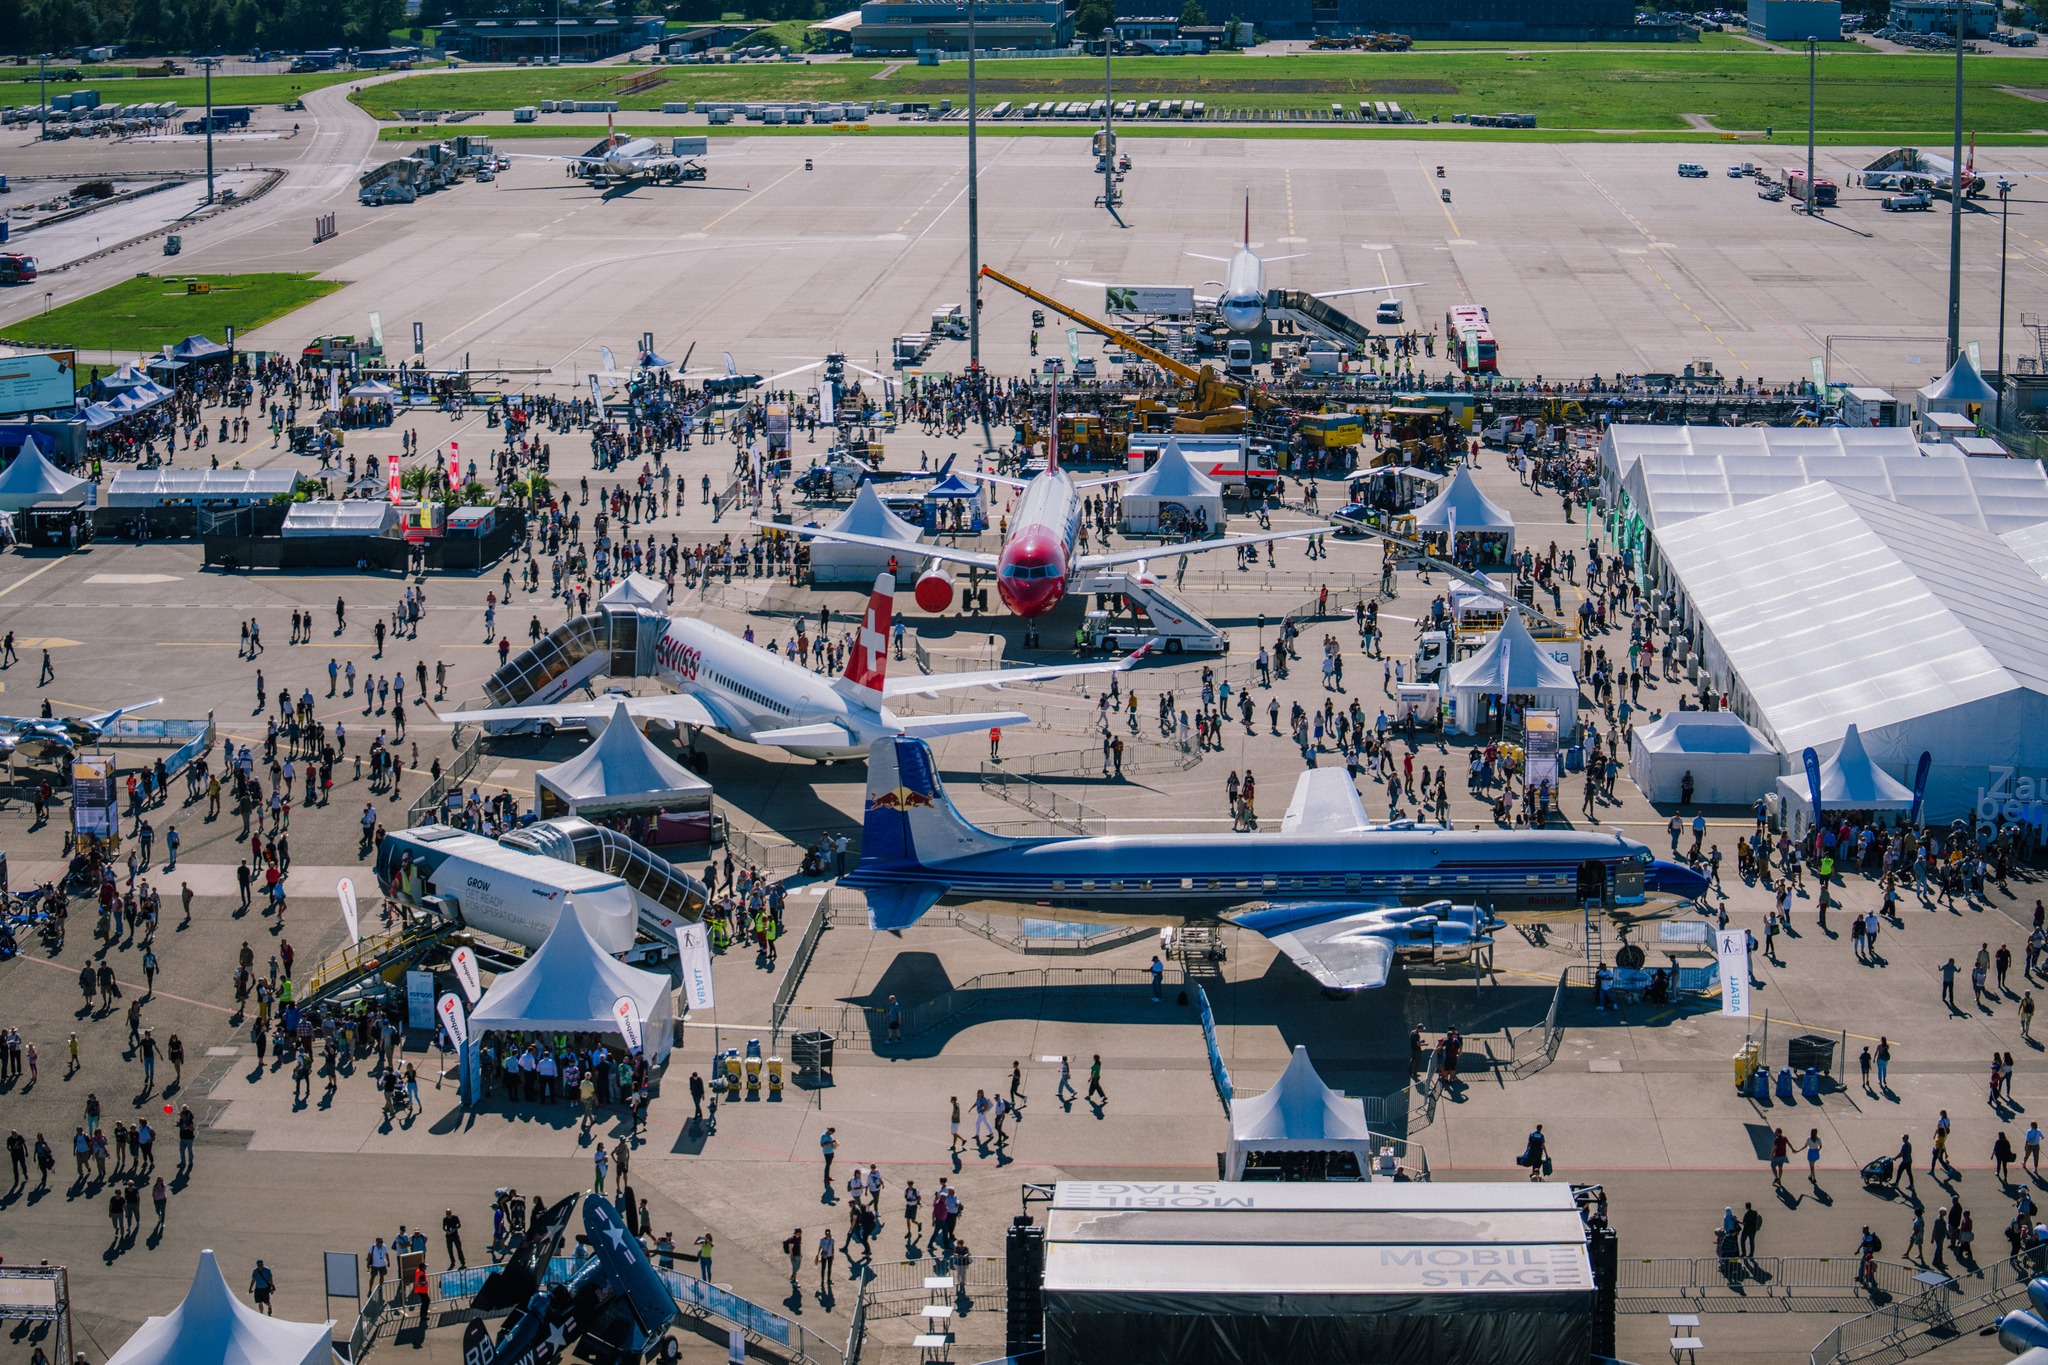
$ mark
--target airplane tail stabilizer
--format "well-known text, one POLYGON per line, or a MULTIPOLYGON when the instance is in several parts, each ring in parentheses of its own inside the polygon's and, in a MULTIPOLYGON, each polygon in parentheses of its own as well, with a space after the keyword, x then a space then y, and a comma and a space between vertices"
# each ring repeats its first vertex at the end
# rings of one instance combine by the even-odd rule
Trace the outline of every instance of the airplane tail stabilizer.
POLYGON ((1000 850, 1016 842, 974 827, 958 812, 939 780, 928 743, 920 739, 898 736, 877 740, 870 751, 860 863, 843 881, 868 893, 874 928, 904 927, 918 918, 949 889, 942 869, 932 866, 953 859, 1000 850))
POLYGON ((887 670, 889 638, 896 582, 892 574, 885 572, 878 576, 862 619, 851 640, 844 674, 832 684, 840 694, 876 709, 881 707, 887 670))

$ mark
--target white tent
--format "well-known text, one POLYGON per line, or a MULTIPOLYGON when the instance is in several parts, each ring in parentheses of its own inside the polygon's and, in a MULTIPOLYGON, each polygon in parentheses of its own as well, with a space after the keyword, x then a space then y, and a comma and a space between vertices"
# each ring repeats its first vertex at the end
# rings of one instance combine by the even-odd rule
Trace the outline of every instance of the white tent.
POLYGON ((339 501, 329 500, 311 501, 291 505, 282 524, 281 535, 287 538, 341 537, 379 537, 396 534, 399 509, 384 500, 353 499, 339 501))
POLYGON ((709 810, 713 786, 659 751, 633 724, 622 699, 595 742, 574 758, 535 773, 535 803, 541 818, 551 819, 570 813, 592 818, 623 812, 650 812, 657 807, 676 813, 709 810))
POLYGON ((1916 415, 1923 419, 1934 413, 1953 413, 1977 421, 1983 408, 1995 402, 1998 394, 1983 378, 1966 353, 1959 351, 1953 365, 1941 379, 1918 390, 1916 397, 1916 415))
POLYGON ((1693 801, 1702 805, 1749 804, 1772 790, 1782 768, 1782 759, 1766 737, 1731 712, 1679 711, 1632 729, 1629 775, 1652 802, 1676 802, 1681 799, 1685 774, 1693 777, 1693 801))
POLYGON ((33 445, 25 443, 14 460, 0 476, 0 511, 11 512, 45 501, 81 492, 86 487, 86 481, 64 473, 49 462, 33 445))
POLYGON ((115 473, 102 500, 106 506, 155 506, 180 503, 269 503, 294 491, 298 476, 288 468, 198 470, 194 469, 159 468, 155 469, 124 469, 115 473))
POLYGON ((904 547, 897 552, 873 546, 812 538, 809 543, 814 583, 872 583, 877 575, 885 572, 892 556, 896 560, 898 586, 914 581, 925 556, 920 545, 918 528, 889 511, 871 483, 862 485, 848 509, 827 529, 900 543, 904 547))
POLYGON ((1126 488, 1122 501, 1124 526, 1128 532, 1151 533, 1197 520, 1215 530, 1224 525, 1222 484, 1195 469, 1186 458, 1177 439, 1168 441, 1154 465, 1126 488))
POLYGON ((1460 465, 1442 485, 1436 496, 1414 512, 1416 531, 1424 538, 1446 536, 1454 530, 1458 535, 1473 535, 1486 537, 1482 544, 1491 559, 1505 560, 1514 550, 1514 523, 1513 518, 1483 493, 1472 478, 1469 467, 1460 465))
POLYGON ((643 1045, 650 1060, 659 1063, 667 1058, 673 1043, 673 1007, 669 977, 629 967, 603 953, 591 939, 572 903, 564 908, 549 936, 527 961, 494 981, 469 1017, 472 1036, 488 1030, 616 1033, 611 1011, 620 997, 632 999, 641 1023, 643 1045))
POLYGON ((670 610, 668 591, 661 581, 642 574, 634 573, 626 576, 601 597, 600 605, 616 609, 645 609, 665 616, 670 610))
MULTIPOLYGON (((1856 725, 1851 723, 1834 753, 1824 757, 1819 762, 1820 790, 1823 806, 1830 811, 1906 812, 1913 804, 1911 789, 1879 768, 1867 753, 1856 725)), ((1796 770, 1777 779, 1777 790, 1794 830, 1809 828, 1814 820, 1810 781, 1799 755, 1791 755, 1796 770)))
POLYGON ((1509 613, 1501 630, 1474 655, 1449 667, 1447 680, 1454 705, 1454 724, 1459 733, 1475 734, 1505 699, 1510 707, 1557 711, 1561 733, 1569 733, 1575 725, 1579 695, 1577 678, 1572 667, 1549 654, 1530 634, 1519 612, 1509 613))
POLYGON ((334 1323, 298 1323, 275 1318, 243 1304, 230 1292, 212 1250, 202 1250, 191 1285, 181 1303, 167 1315, 150 1317, 109 1360, 107 1365, 333 1365, 338 1359, 330 1341, 334 1323))
POLYGON ((1740 715, 1793 760, 1807 746, 1826 752, 1854 722, 1872 759, 1894 778, 1909 778, 1923 751, 1933 756, 1926 803, 1929 820, 1943 822, 1978 811, 2041 823, 2046 813, 2033 795, 2048 776, 2048 585, 2028 557, 2040 558, 2042 538, 2012 534, 2003 538, 1824 482, 1661 531, 1660 551, 1679 592, 1707 676, 1740 715), (2006 792, 2030 807, 2008 811, 2006 792))
POLYGON ((347 397, 370 400, 393 401, 399 396, 397 390, 382 381, 370 380, 351 387, 347 392, 347 397))
MULTIPOLYGON (((1287 1066, 1272 1089, 1255 1097, 1240 1097, 1231 1108, 1231 1132, 1226 1159, 1229 1180, 1245 1180, 1247 1165, 1253 1166, 1251 1180, 1276 1171, 1283 1162, 1259 1160, 1267 1154, 1345 1154, 1356 1158, 1356 1178, 1367 1178, 1371 1169, 1373 1136, 1367 1124, 1362 1101, 1346 1097, 1326 1086, 1311 1063, 1305 1046, 1296 1046, 1287 1066)), ((1325 1170, 1323 1178, 1342 1178, 1350 1173, 1348 1163, 1338 1162, 1338 1171, 1325 1170)))

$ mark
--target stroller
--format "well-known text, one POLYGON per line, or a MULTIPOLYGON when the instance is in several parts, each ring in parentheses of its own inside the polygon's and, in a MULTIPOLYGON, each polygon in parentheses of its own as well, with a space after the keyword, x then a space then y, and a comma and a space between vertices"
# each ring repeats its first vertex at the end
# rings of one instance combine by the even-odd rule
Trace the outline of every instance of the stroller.
POLYGON ((1881 1188, 1888 1188, 1891 1184, 1895 1168, 1893 1156, 1882 1156, 1863 1165, 1860 1170, 1861 1180, 1866 1190, 1875 1190, 1881 1188))

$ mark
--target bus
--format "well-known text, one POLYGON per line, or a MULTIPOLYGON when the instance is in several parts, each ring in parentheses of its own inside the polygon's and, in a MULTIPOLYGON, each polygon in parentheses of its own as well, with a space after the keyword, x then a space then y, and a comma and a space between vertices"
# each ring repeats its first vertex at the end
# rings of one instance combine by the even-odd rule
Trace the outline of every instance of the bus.
MULTIPOLYGON (((1783 181, 1790 196, 1803 202, 1807 200, 1806 170, 1802 167, 1788 167, 1783 170, 1783 181)), ((1836 206, 1838 190, 1834 183, 1823 177, 1816 176, 1813 183, 1813 206, 1822 208, 1836 206)))
POLYGON ((1497 371, 1497 344, 1490 328, 1487 311, 1484 307, 1467 305, 1452 309, 1446 316, 1446 336, 1452 355, 1466 373, 1497 371))

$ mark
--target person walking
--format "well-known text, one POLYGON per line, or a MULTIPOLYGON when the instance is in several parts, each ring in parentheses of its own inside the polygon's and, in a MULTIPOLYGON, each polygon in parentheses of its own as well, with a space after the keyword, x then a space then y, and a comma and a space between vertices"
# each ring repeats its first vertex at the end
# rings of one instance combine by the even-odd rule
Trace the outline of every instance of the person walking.
POLYGON ((1089 1071, 1089 1083, 1086 1094, 1089 1100, 1099 1100, 1103 1103, 1107 1102, 1108 1097, 1101 1083, 1102 1061, 1099 1054, 1093 1054, 1089 1071))
POLYGON ((707 1281, 711 1280, 715 1247, 713 1235, 707 1230, 696 1239, 698 1271, 700 1278, 707 1281))
POLYGON ((1756 1239, 1763 1222, 1762 1215, 1754 1207, 1753 1203, 1745 1202, 1745 1209, 1740 1221, 1739 1252, 1741 1256, 1747 1259, 1756 1257, 1756 1239))
POLYGON ((829 1227, 822 1234, 817 1246, 816 1261, 819 1272, 819 1291, 822 1296, 830 1292, 833 1267, 836 1254, 836 1246, 829 1227))
POLYGON ((1822 1150, 1822 1142, 1818 1134, 1817 1128, 1810 1128, 1809 1135, 1803 1147, 1808 1167, 1810 1184, 1817 1185, 1817 1169, 1822 1150))
POLYGON ((949 1152, 961 1150, 966 1144, 960 1133, 962 1113, 959 1099, 957 1095, 950 1098, 950 1118, 949 1123, 950 1137, 949 1152))
POLYGON ((268 1315, 274 1315, 271 1303, 275 1287, 275 1276, 262 1260, 258 1259, 255 1263, 249 1286, 252 1300, 258 1310, 268 1315))
POLYGON ((450 1268, 466 1268, 466 1258, 460 1237, 461 1218, 450 1208, 445 1210, 442 1225, 445 1245, 449 1259, 450 1268))
POLYGON ((832 1167, 837 1151, 836 1128, 828 1126, 820 1136, 819 1141, 820 1150, 823 1161, 823 1172, 824 1188, 828 1194, 832 1188, 832 1167))
POLYGON ((799 1287, 801 1268, 804 1246, 803 1230, 799 1227, 794 1229, 790 1237, 783 1240, 782 1249, 789 1261, 789 1280, 793 1291, 799 1287))

